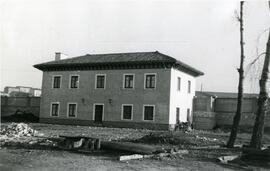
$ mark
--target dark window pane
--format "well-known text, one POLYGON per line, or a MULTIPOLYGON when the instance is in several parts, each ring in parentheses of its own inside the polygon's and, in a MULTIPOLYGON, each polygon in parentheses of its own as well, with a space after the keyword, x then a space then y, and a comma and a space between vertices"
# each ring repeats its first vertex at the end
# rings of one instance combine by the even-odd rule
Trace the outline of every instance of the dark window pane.
POLYGON ((58 116, 59 104, 52 104, 51 109, 52 107, 51 115, 54 116, 58 116))
POLYGON ((96 88, 104 88, 105 86, 105 76, 97 76, 97 83, 96 88))
POLYGON ((59 76, 55 76, 53 80, 53 88, 60 88, 60 83, 61 77, 59 76))
POLYGON ((71 83, 70 87, 73 88, 78 88, 78 84, 79 80, 78 81, 78 76, 71 76, 71 83))
POLYGON ((191 81, 188 81, 188 93, 191 93, 191 81))
POLYGON ((152 106, 145 106, 144 109, 144 120, 153 120, 154 112, 154 107, 152 106))
POLYGON ((149 88, 155 88, 155 75, 146 75, 146 86, 144 87, 149 88))
POLYGON ((180 108, 176 108, 176 122, 177 124, 180 120, 180 108))
POLYGON ((131 119, 132 115, 132 106, 123 106, 123 119, 131 119))
POLYGON ((177 79, 178 84, 177 82, 177 90, 180 91, 181 87, 181 78, 179 76, 177 79))
POLYGON ((133 75, 125 75, 125 83, 124 87, 127 88, 133 88, 133 75))
POLYGON ((76 115, 76 104, 69 104, 69 108, 68 115, 70 117, 75 117, 76 115))

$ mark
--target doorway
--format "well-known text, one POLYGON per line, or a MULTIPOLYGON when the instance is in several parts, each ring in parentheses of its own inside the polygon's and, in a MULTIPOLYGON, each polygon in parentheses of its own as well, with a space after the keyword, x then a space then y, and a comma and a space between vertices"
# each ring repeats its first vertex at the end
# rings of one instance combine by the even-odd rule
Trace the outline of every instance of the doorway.
POLYGON ((104 110, 104 104, 94 104, 94 122, 97 123, 102 123, 104 110))

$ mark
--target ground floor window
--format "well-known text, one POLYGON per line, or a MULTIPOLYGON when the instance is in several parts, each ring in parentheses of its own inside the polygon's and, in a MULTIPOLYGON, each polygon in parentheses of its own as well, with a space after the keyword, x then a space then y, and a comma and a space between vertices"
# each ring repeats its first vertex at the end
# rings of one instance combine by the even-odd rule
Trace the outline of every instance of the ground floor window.
POLYGON ((187 112, 187 122, 191 123, 192 121, 190 109, 188 107, 187 112))
POLYGON ((68 117, 74 117, 72 118, 76 117, 77 113, 77 104, 75 103, 68 103, 68 117))
POLYGON ((122 105, 122 119, 125 120, 132 120, 133 107, 134 106, 129 104, 126 104, 122 105))
POLYGON ((179 123, 180 121, 180 108, 178 106, 176 109, 176 123, 179 123))
POLYGON ((52 103, 51 104, 51 116, 59 116, 59 111, 60 103, 58 102, 54 102, 52 103))
POLYGON ((148 121, 153 121, 154 120, 155 106, 153 105, 144 105, 143 114, 143 120, 148 121))

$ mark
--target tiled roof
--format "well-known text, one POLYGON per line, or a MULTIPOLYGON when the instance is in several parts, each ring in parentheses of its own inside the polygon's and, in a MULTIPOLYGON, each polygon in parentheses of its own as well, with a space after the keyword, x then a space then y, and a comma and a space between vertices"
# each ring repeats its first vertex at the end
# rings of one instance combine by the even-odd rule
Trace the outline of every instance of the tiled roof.
POLYGON ((168 63, 173 64, 177 69, 182 68, 187 71, 187 70, 191 72, 196 76, 203 75, 203 72, 200 71, 186 64, 171 57, 157 51, 155 52, 145 52, 127 53, 123 53, 101 54, 87 54, 83 56, 75 57, 56 61, 52 61, 35 65, 33 66, 36 68, 42 70, 47 67, 51 67, 64 66, 69 67, 75 65, 85 65, 89 64, 90 65, 111 64, 135 64, 156 63, 168 63))

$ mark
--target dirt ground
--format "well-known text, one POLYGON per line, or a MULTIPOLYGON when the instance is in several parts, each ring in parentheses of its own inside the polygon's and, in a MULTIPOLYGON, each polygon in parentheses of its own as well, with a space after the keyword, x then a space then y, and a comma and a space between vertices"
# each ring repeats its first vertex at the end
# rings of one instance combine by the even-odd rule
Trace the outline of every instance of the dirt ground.
MULTIPOLYGON (((61 135, 82 135, 94 137, 104 140, 130 141, 145 144, 149 144, 155 146, 185 149, 189 150, 189 154, 179 156, 159 157, 150 159, 132 160, 125 162, 118 161, 117 157, 124 153, 117 152, 101 151, 88 154, 84 154, 61 150, 56 148, 43 148, 39 146, 23 145, 12 145, 2 146, 0 150, 0 170, 88 170, 255 170, 270 170, 269 163, 263 163, 259 162, 235 164, 221 164, 216 158, 225 155, 231 155, 240 154, 240 150, 223 148, 215 149, 196 149, 196 147, 203 147, 224 144, 228 138, 229 133, 220 130, 216 131, 193 131, 186 133, 182 131, 173 132, 165 131, 140 130, 132 129, 108 128, 98 127, 78 126, 56 125, 49 124, 31 123, 30 126, 34 129, 44 134, 45 137, 51 138, 55 138, 61 135)), ((248 144, 251 135, 247 133, 239 133, 236 144, 248 144)), ((264 143, 270 143, 270 134, 264 135, 264 143)))

